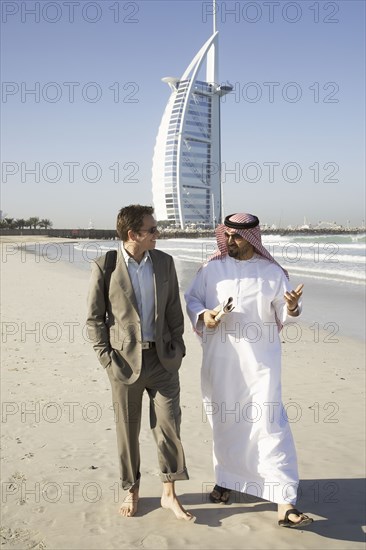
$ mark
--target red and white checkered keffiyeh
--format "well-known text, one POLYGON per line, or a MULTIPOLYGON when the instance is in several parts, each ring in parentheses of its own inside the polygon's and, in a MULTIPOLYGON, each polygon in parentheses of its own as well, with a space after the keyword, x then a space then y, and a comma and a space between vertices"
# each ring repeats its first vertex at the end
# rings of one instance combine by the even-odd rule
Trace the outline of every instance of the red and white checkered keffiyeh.
POLYGON ((221 259, 228 255, 227 240, 224 233, 239 234, 254 247, 255 252, 277 265, 283 270, 288 280, 289 278, 288 273, 272 256, 266 248, 262 244, 260 227, 258 218, 257 217, 247 213, 236 213, 226 217, 224 224, 220 224, 216 229, 216 236, 218 249, 208 260, 208 261, 221 259))

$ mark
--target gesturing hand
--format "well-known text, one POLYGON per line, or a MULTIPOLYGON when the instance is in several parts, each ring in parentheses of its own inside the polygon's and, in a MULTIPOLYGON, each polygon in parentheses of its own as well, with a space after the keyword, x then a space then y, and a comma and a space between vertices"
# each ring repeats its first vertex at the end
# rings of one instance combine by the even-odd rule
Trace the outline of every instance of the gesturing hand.
POLYGON ((296 312, 298 307, 298 302, 302 294, 302 290, 304 286, 304 284, 299 284, 296 289, 289 292, 287 291, 284 296, 285 299, 287 303, 287 307, 289 312, 296 312))

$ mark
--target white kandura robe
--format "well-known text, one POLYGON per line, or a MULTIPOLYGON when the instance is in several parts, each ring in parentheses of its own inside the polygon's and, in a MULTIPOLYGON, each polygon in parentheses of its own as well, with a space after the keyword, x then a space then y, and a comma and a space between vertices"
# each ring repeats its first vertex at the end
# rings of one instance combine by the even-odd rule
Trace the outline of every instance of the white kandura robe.
POLYGON ((203 360, 201 375, 202 392, 206 414, 213 430, 213 450, 215 477, 218 485, 249 494, 277 503, 295 503, 298 484, 297 460, 293 439, 281 398, 281 346, 274 312, 283 324, 297 320, 288 316, 284 295, 291 287, 281 268, 256 253, 251 260, 239 261, 227 256, 222 259, 211 261, 201 268, 185 295, 188 313, 194 327, 202 334, 203 360), (235 309, 224 316, 216 329, 206 329, 197 317, 206 309, 213 309, 232 295, 235 309))

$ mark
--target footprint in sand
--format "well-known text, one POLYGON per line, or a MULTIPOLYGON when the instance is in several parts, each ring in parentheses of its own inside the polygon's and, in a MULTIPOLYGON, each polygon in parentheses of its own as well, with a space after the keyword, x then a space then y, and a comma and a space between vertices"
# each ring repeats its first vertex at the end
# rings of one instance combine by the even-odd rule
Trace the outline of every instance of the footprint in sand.
POLYGON ((31 453, 27 453, 24 455, 25 456, 20 459, 23 460, 26 458, 33 458, 34 456, 34 454, 30 452, 31 453))

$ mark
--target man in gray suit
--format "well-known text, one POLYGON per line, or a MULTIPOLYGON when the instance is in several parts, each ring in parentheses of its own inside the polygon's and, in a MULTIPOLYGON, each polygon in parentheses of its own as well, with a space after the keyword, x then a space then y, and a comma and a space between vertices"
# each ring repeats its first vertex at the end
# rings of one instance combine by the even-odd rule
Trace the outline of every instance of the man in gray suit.
POLYGON ((159 234, 151 206, 131 205, 121 209, 117 218, 117 233, 121 240, 113 267, 106 266, 106 256, 99 258, 93 266, 88 302, 88 332, 101 365, 106 369, 111 385, 116 420, 117 438, 122 487, 128 492, 120 510, 121 516, 130 517, 136 513, 139 494, 140 472, 139 434, 141 422, 142 397, 146 389, 150 399, 150 423, 157 446, 161 478, 163 482, 162 507, 171 509, 179 519, 192 520, 193 516, 184 510, 175 493, 174 481, 188 479, 184 454, 180 438, 180 424, 181 420, 179 376, 178 372, 185 352, 183 338, 184 324, 176 273, 172 257, 154 248, 159 234))

